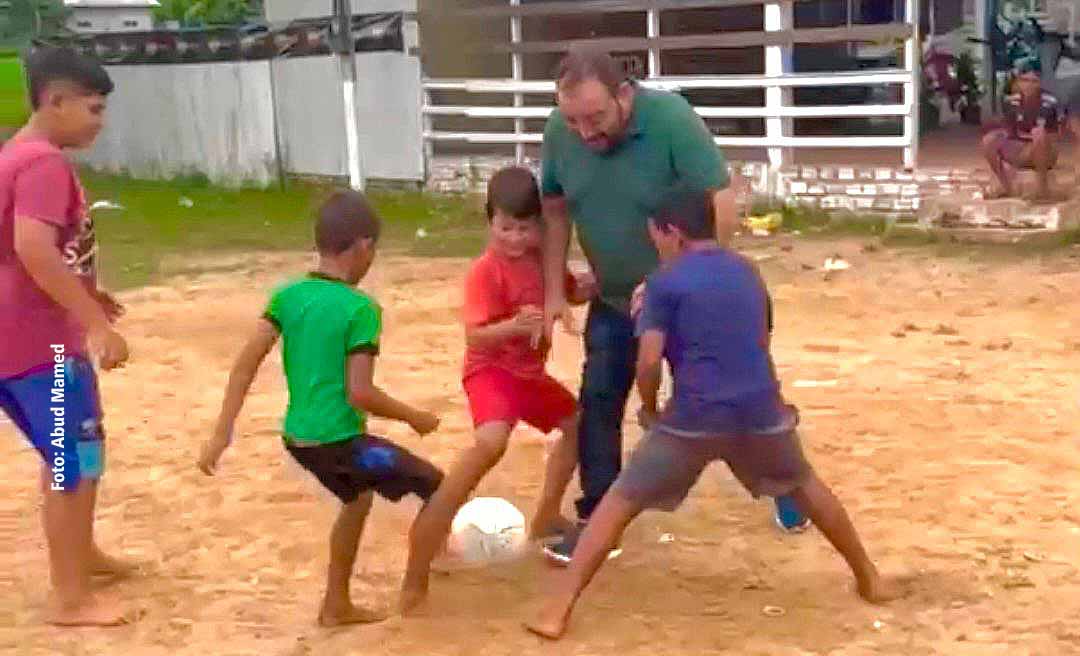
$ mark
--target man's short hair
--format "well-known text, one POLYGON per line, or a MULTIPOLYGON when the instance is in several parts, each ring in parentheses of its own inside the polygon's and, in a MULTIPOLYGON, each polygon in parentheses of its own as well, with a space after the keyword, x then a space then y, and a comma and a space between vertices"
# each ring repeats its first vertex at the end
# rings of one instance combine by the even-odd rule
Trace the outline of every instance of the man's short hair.
POLYGON ((662 230, 669 230, 673 227, 679 229, 687 239, 696 240, 715 239, 716 229, 714 215, 714 199, 715 191, 695 186, 679 185, 668 190, 664 195, 658 208, 653 214, 651 218, 656 227, 662 230))
POLYGON ((319 209, 315 228, 315 237, 318 253, 328 255, 338 255, 352 247, 358 240, 366 238, 378 239, 381 227, 381 220, 362 193, 349 190, 342 190, 334 193, 319 209))
POLYGON ((574 45, 560 62, 556 74, 557 85, 560 90, 574 87, 588 80, 598 80, 614 95, 618 90, 620 85, 628 79, 627 75, 608 52, 594 45, 574 45))
POLYGON ((499 170, 489 181, 487 192, 486 209, 487 218, 491 222, 496 209, 516 219, 528 219, 540 221, 542 216, 542 204, 536 179, 531 171, 523 167, 511 166, 499 170))
POLYGON ((93 59, 79 54, 70 48, 54 47, 39 47, 32 51, 26 59, 25 65, 31 105, 34 110, 39 109, 42 99, 42 95, 47 87, 53 82, 69 82, 80 88, 88 95, 97 95, 108 96, 114 89, 114 85, 108 73, 100 63, 93 59))

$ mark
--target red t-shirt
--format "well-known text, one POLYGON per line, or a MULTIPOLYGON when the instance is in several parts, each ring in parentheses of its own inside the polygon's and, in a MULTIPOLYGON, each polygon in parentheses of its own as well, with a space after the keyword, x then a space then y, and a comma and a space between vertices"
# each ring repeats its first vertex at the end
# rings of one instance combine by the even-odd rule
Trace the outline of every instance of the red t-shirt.
MULTIPOLYGON (((542 308, 544 304, 544 286, 542 264, 537 253, 511 259, 498 254, 489 249, 471 265, 466 277, 465 290, 464 319, 466 326, 481 326, 501 321, 516 315, 523 306, 531 305, 542 308)), ((465 378, 486 367, 498 367, 520 377, 533 378, 543 376, 547 350, 546 344, 539 349, 532 348, 529 336, 512 338, 491 347, 467 346, 463 374, 465 378)))
POLYGON ((38 287, 25 270, 14 249, 14 221, 32 220, 44 222, 57 228, 57 246, 70 269, 83 280, 90 291, 96 288, 96 246, 92 221, 88 216, 84 194, 74 168, 60 149, 43 139, 25 138, 9 141, 0 152, 0 378, 13 377, 53 361, 52 344, 63 344, 67 356, 86 354, 85 332, 72 315, 38 287))

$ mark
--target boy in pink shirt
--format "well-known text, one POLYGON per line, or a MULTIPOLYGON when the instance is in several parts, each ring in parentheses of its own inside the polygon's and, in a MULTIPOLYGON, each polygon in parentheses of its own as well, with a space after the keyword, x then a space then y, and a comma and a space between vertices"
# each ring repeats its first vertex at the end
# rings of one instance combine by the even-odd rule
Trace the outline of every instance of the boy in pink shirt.
POLYGON ((117 302, 97 287, 94 231, 77 173, 62 150, 90 147, 102 128, 107 96, 114 87, 102 66, 67 49, 42 48, 29 55, 26 67, 33 113, 27 124, 0 150, 0 407, 42 455, 43 522, 48 545, 52 591, 47 621, 60 625, 115 625, 125 621, 120 603, 90 589, 92 575, 122 575, 129 567, 103 554, 93 540, 93 519, 98 481, 103 467, 103 430, 96 376, 90 357, 92 350, 105 370, 122 365, 128 356, 126 343, 111 325, 122 310, 117 302))

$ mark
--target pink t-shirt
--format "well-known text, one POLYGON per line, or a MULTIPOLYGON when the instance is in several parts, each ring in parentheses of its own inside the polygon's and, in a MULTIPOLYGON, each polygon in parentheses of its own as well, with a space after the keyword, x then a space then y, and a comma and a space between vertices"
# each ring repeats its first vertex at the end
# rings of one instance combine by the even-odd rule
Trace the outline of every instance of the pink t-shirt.
POLYGON ((14 249, 14 227, 16 221, 41 221, 57 228, 57 244, 65 262, 75 274, 84 280, 89 290, 96 289, 96 246, 93 224, 88 214, 83 191, 73 166, 60 149, 43 139, 24 138, 10 140, 0 151, 0 379, 13 377, 53 361, 53 344, 64 344, 67 355, 86 355, 85 331, 71 314, 40 289, 25 270, 14 249))

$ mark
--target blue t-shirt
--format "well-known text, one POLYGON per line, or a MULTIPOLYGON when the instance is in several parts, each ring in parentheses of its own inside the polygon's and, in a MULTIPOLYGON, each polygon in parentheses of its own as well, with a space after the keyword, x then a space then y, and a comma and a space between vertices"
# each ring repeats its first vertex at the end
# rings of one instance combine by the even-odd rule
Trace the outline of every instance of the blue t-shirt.
POLYGON ((638 323, 638 335, 653 329, 665 334, 664 357, 670 362, 674 378, 674 395, 660 418, 661 427, 673 433, 693 437, 713 437, 756 434, 775 434, 792 429, 797 420, 794 409, 783 402, 769 349, 771 303, 764 283, 753 266, 737 253, 720 248, 689 252, 648 278, 643 312, 638 323))

